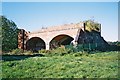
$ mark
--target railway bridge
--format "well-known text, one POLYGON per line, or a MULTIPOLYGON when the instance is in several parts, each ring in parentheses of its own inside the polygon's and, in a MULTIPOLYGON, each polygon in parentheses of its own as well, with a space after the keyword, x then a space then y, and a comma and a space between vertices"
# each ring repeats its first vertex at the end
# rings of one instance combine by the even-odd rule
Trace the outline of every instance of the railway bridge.
POLYGON ((66 24, 58 26, 54 26, 46 28, 44 28, 34 32, 28 32, 23 29, 20 29, 20 31, 18 37, 18 48, 30 50, 36 50, 45 49, 47 50, 59 47, 62 45, 67 45, 71 44, 75 45, 78 44, 78 39, 82 33, 83 32, 85 32, 85 23, 81 22, 80 23, 72 24, 73 23, 69 24, 66 24))

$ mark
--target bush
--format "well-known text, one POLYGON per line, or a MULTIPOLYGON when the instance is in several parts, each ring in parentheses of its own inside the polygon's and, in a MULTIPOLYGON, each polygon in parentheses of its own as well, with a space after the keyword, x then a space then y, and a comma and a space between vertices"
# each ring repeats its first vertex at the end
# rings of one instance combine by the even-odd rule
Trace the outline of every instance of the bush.
POLYGON ((21 54, 25 55, 33 55, 33 52, 31 51, 24 50, 24 53, 21 54))
POLYGON ((63 48, 58 48, 50 51, 55 54, 57 53, 62 54, 62 53, 66 53, 66 50, 63 48))
POLYGON ((11 53, 8 54, 13 55, 33 55, 33 52, 25 50, 24 51, 21 49, 14 49, 14 51, 13 49, 11 53))
POLYGON ((42 49, 37 52, 41 53, 49 53, 49 50, 42 49))
POLYGON ((21 49, 16 49, 12 50, 12 53, 10 54, 15 55, 19 55, 23 53, 23 50, 21 49))
POLYGON ((69 49, 59 47, 59 48, 52 50, 51 53, 56 54, 58 54, 62 56, 66 54, 72 53, 71 52, 71 50, 69 49))
POLYGON ((66 49, 68 49, 70 53, 74 52, 78 52, 78 47, 74 47, 73 45, 66 45, 66 49))
POLYGON ((39 51, 39 53, 45 53, 45 56, 62 56, 70 54, 73 54, 73 56, 76 56, 89 55, 87 54, 91 52, 87 50, 86 51, 84 50, 79 50, 79 48, 78 47, 74 47, 70 45, 67 45, 67 46, 63 48, 64 47, 60 47, 52 50, 47 51, 49 50, 44 50, 44 49, 39 51))
POLYGON ((42 49, 44 50, 39 50, 39 53, 45 53, 46 56, 63 56, 63 55, 71 53, 71 50, 67 48, 68 49, 61 47, 51 50, 46 50, 42 49))

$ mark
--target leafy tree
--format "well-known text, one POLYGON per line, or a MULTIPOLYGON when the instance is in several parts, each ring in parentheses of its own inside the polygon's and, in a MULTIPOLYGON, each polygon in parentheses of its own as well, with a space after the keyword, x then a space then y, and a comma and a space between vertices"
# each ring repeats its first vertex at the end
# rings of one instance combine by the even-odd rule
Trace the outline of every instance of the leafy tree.
POLYGON ((1 25, 2 27, 1 21, 2 23, 2 19, 0 17, 0 55, 2 52, 2 44, 1 46, 2 42, 2 28, 1 25))
POLYGON ((99 32, 100 28, 100 24, 96 22, 95 22, 92 20, 87 20, 85 21, 86 29, 87 31, 92 32, 90 31, 95 31, 99 32))
MULTIPOLYGON (((3 19, 1 20, 2 34, 2 50, 5 51, 9 51, 13 49, 17 48, 17 44, 18 40, 17 42, 18 29, 17 26, 13 21, 9 20, 5 17, 4 16, 0 16, 0 19, 3 19)), ((0 29, 1 29, 1 28, 0 27, 0 29)))

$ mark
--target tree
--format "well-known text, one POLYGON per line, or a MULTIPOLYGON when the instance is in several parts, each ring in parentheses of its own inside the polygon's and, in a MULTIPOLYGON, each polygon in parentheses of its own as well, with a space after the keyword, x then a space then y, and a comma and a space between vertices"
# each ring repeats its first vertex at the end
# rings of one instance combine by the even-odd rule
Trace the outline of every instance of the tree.
POLYGON ((100 30, 100 24, 96 22, 95 22, 92 20, 87 20, 85 21, 86 29, 86 30, 90 32, 93 31, 99 32, 100 30))
POLYGON ((18 34, 18 30, 17 26, 13 21, 9 20, 5 17, 4 16, 0 16, 1 21, 2 33, 2 51, 11 51, 13 49, 17 48, 18 39, 17 38, 18 34))
POLYGON ((2 28, 1 25, 2 27, 1 21, 2 23, 2 19, 0 17, 0 56, 2 53, 2 44, 1 46, 2 42, 2 28))

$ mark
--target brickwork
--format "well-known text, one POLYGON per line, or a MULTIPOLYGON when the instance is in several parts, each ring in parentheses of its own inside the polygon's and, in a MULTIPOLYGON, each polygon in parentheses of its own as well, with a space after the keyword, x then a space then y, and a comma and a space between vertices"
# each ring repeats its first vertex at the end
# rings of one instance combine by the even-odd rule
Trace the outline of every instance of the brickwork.
MULTIPOLYGON (((82 43, 80 42, 85 42, 82 40, 86 38, 80 39, 84 35, 86 31, 85 30, 85 24, 82 22, 79 23, 73 24, 65 24, 63 25, 50 27, 38 30, 39 31, 31 32, 26 32, 25 30, 21 29, 19 34, 18 37, 18 48, 25 49, 26 49, 26 44, 28 40, 35 38, 40 38, 45 44, 45 49, 48 50, 50 49, 51 42, 56 36, 60 37, 56 39, 58 39, 61 37, 58 35, 62 35, 65 36, 66 35, 72 38, 73 38, 72 44, 73 43, 75 45, 78 43, 76 42, 82 43), (79 39, 81 41, 78 41, 79 39), (80 33, 83 32, 82 34, 80 33)), ((62 40, 62 41, 66 40, 67 37, 62 40)), ((85 41, 88 41, 88 42, 90 41, 86 39, 85 41)), ((88 38, 90 37, 89 35, 88 38)))
POLYGON ((42 39, 42 41, 43 39, 46 45, 46 49, 48 50, 50 45, 51 44, 49 44, 51 40, 55 37, 59 35, 63 35, 63 34, 67 35, 71 37, 75 40, 76 37, 78 33, 77 33, 79 29, 85 30, 84 29, 84 25, 83 24, 85 23, 80 23, 76 24, 67 24, 59 26, 49 27, 45 29, 42 29, 36 32, 33 32, 29 33, 29 39, 33 37, 38 37, 42 39))

